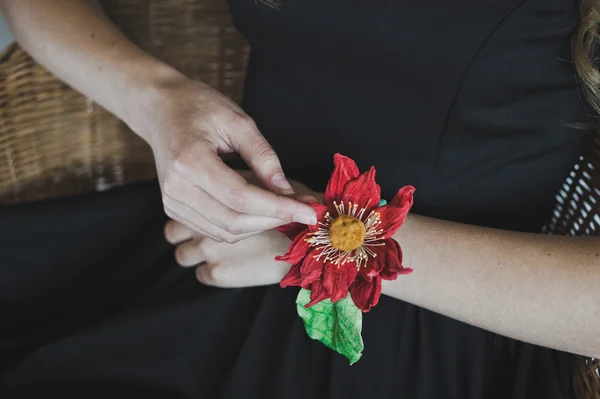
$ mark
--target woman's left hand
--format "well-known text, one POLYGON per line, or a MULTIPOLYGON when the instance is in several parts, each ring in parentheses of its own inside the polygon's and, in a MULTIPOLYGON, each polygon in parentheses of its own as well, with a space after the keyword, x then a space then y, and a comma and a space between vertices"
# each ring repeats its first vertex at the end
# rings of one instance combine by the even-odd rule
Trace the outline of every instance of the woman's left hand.
POLYGON ((171 220, 165 225, 165 236, 168 242, 177 246, 175 253, 177 263, 184 267, 196 267, 196 278, 205 285, 227 288, 245 287, 277 284, 287 272, 291 265, 287 263, 275 260, 276 255, 283 255, 289 246, 290 240, 282 234, 275 230, 268 230, 235 243, 218 242, 206 237, 200 236, 182 224, 171 220))

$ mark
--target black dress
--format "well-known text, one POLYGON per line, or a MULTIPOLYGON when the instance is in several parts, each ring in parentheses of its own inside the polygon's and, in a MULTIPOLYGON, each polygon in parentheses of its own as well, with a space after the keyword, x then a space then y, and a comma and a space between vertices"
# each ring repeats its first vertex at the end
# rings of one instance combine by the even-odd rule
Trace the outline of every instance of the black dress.
MULTIPOLYGON (((196 282, 192 270, 175 267, 172 250, 162 239, 164 216, 156 181, 94 195, 0 209, 0 364, 2 371, 0 397, 112 398, 117 397, 212 398, 404 398, 419 399, 460 398, 572 398, 568 355, 505 338, 388 297, 364 317, 363 337, 369 348, 352 368, 344 358, 307 337, 293 306, 297 291, 274 286, 244 289, 210 289, 196 282)), ((570 37, 578 16, 576 0, 285 0, 277 10, 254 0, 230 0, 234 21, 253 47, 248 74, 244 107, 277 151, 288 175, 322 192, 332 168, 332 154, 339 151, 355 159, 361 169, 375 164, 384 196, 389 198, 404 184, 416 185, 414 212, 443 219, 537 233, 551 212, 554 197, 580 151, 582 133, 569 125, 586 120, 570 56, 570 37)))

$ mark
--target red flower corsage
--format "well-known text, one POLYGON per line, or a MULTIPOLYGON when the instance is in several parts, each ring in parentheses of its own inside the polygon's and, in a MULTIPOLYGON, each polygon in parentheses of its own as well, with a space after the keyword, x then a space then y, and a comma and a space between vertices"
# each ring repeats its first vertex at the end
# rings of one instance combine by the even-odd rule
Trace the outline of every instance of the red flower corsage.
POLYGON ((367 313, 379 301, 382 280, 395 280, 399 274, 410 274, 413 270, 402 265, 402 250, 392 236, 400 228, 413 204, 414 187, 408 186, 401 188, 389 204, 380 201, 380 187, 375 180, 375 167, 361 175, 354 160, 337 153, 334 157, 334 170, 326 189, 323 205, 316 202, 310 203, 317 214, 318 224, 311 226, 293 223, 282 226, 277 229, 293 241, 286 254, 275 259, 293 264, 281 283, 281 287, 298 286, 310 291, 310 300, 302 305, 307 309, 328 299, 327 306, 336 304, 350 296, 355 308, 367 313))

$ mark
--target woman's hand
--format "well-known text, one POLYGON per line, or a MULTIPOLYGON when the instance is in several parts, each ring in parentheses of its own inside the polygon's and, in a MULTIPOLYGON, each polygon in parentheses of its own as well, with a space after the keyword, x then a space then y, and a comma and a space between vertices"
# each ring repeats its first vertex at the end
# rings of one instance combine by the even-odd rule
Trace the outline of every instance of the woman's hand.
MULTIPOLYGON (((284 235, 273 229, 268 230, 235 243, 219 242, 208 237, 201 235, 175 220, 171 220, 165 224, 165 237, 168 242, 177 246, 175 253, 177 263, 184 267, 196 266, 196 275, 198 280, 207 285, 222 287, 242 287, 275 284, 279 282, 287 272, 291 265, 280 261, 275 261, 276 255, 283 255, 287 250, 291 241, 284 235)), ((322 193, 315 192, 305 185, 293 180, 289 180, 300 200, 306 202, 322 199, 322 193)), ((251 184, 257 185, 261 183, 251 171, 241 170, 235 170, 238 174, 251 184)))
POLYGON ((246 287, 276 284, 280 281, 290 268, 290 264, 275 260, 276 255, 284 255, 291 241, 282 234, 273 229, 258 234, 233 244, 215 241, 207 237, 200 236, 180 223, 170 220, 165 227, 165 237, 170 243, 178 245, 175 252, 177 263, 184 267, 196 267, 196 277, 203 284, 217 287, 228 288, 246 287))
POLYGON ((164 81, 151 90, 134 125, 136 129, 146 131, 146 136, 154 152, 166 212, 169 217, 182 223, 192 230, 217 241, 236 242, 259 232, 293 221, 309 224, 317 223, 312 208, 290 197, 294 190, 283 174, 280 163, 274 151, 263 137, 252 120, 232 101, 208 86, 178 75, 173 79, 164 81), (238 152, 253 171, 261 187, 251 184, 225 164, 217 154, 238 152))
POLYGON ((288 197, 293 191, 285 178, 279 161, 273 150, 260 133, 251 119, 234 103, 205 84, 189 79, 133 44, 106 16, 97 0, 76 0, 32 1, 0 0, 0 10, 20 44, 39 62, 68 84, 100 104, 121 119, 150 144, 154 152, 166 213, 195 231, 218 240, 234 242, 255 233, 292 221, 309 224, 316 223, 314 211, 307 205, 288 197), (222 162, 217 153, 238 152, 258 177, 264 188, 251 185, 222 162))

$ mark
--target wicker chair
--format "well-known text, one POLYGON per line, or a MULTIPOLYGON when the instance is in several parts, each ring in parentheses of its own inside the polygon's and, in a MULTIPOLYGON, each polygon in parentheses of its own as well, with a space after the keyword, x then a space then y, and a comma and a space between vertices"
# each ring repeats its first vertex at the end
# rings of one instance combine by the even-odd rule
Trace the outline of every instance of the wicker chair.
MULTIPOLYGON (((0 57, 0 205, 7 206, 14 204, 100 191, 156 177, 151 149, 121 122, 92 101, 75 92, 36 63, 14 43, 0 57)), ((113 21, 138 45, 191 77, 208 83, 236 101, 240 101, 248 48, 245 42, 232 26, 226 0, 105 0, 101 3, 113 21)), ((590 141, 590 151, 581 157, 557 198, 557 207, 543 231, 549 234, 582 235, 600 235, 600 131, 590 141)), ((579 398, 600 399, 599 361, 574 356, 575 366, 574 384, 579 398)))
MULTIPOLYGON (((145 142, 135 135, 120 121, 92 101, 80 95, 37 64, 17 45, 13 43, 0 57, 0 204, 27 202, 104 190, 134 182, 153 178, 156 173, 151 151, 145 142)), ((113 21, 138 45, 173 66, 190 77, 211 85, 238 102, 241 98, 244 73, 248 50, 245 41, 232 25, 226 1, 185 0, 152 1, 148 0, 103 0, 102 4, 113 21)))

